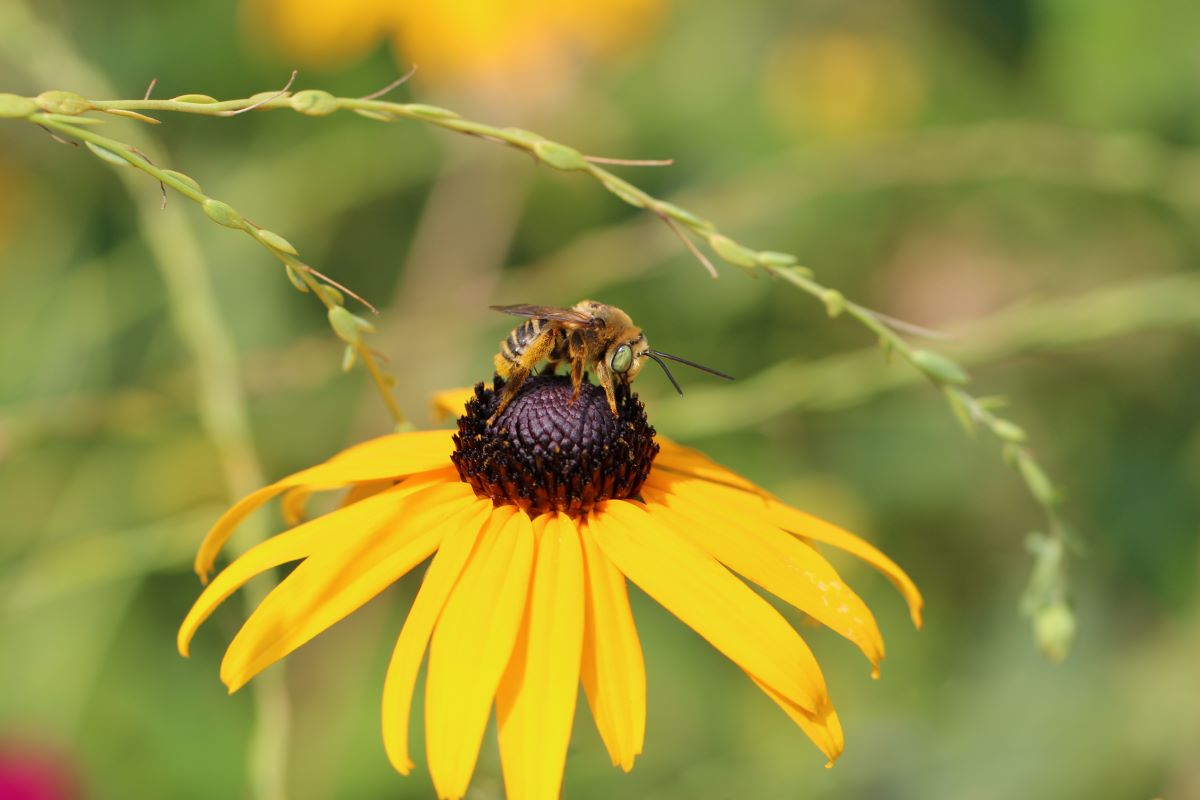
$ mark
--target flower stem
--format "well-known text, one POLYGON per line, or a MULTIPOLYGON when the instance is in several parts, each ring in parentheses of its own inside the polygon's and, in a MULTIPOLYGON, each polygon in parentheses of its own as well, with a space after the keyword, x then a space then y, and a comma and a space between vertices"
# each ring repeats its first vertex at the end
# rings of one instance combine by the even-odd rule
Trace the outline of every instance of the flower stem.
MULTIPOLYGON (((51 131, 89 144, 101 158, 118 159, 145 173, 201 206, 207 215, 219 224, 246 232, 301 278, 307 288, 328 308, 336 304, 332 298, 341 296, 325 290, 313 277, 313 271, 295 257, 295 251, 285 239, 252 223, 231 206, 205 194, 196 181, 181 173, 157 167, 135 147, 71 123, 54 114, 34 114, 32 121, 51 131)), ((358 343, 355 348, 396 426, 404 426, 406 419, 375 356, 366 345, 358 343)))
MULTIPOLYGON (((139 226, 166 285, 172 318, 182 341, 194 358, 201 395, 196 403, 201 428, 218 453, 225 482, 232 498, 240 498, 262 485, 262 475, 250 428, 248 407, 237 352, 222 319, 201 252, 183 215, 170 210, 164 215, 156 202, 138 191, 130 174, 122 178, 138 207, 139 226)), ((275 669, 252 688, 256 711, 247 764, 253 800, 282 800, 287 797, 288 753, 290 737, 290 702, 282 669, 275 669)), ((98 93, 106 90, 104 76, 78 56, 68 42, 38 20, 22 2, 0 3, 0 41, 15 63, 30 64, 94 87, 98 93)), ((258 579, 245 586, 247 614, 265 597, 266 589, 258 579)), ((253 524, 245 531, 250 537, 262 534, 253 524)))

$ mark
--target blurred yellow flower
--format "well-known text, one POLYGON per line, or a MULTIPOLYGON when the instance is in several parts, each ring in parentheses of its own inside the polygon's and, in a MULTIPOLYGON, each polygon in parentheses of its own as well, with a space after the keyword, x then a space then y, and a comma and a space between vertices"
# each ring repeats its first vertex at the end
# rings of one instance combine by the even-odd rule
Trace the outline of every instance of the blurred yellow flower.
POLYGON ((484 0, 446 0, 442 2, 418 2, 414 0, 346 0, 336 3, 319 0, 247 0, 253 31, 274 37, 289 54, 311 64, 359 57, 382 41, 389 38, 402 62, 420 64, 423 76, 432 80, 473 79, 498 73, 550 80, 577 60, 603 54, 630 43, 655 26, 665 0, 598 0, 586 3, 564 3, 551 0, 511 0, 501 3, 484 0))
MULTIPOLYGON (((285 513, 297 525, 251 549, 218 574, 202 593, 179 630, 178 648, 186 657, 193 634, 218 605, 254 576, 286 563, 301 561, 250 616, 227 650, 219 674, 231 691, 353 611, 432 555, 432 559, 397 641, 385 681, 382 710, 384 744, 390 761, 401 774, 410 772, 409 721, 416 676, 428 650, 424 730, 428 764, 439 798, 464 797, 494 703, 507 796, 512 800, 558 798, 580 682, 613 763, 628 771, 643 748, 647 680, 625 581, 632 581, 736 664, 809 736, 832 763, 843 750, 843 734, 819 665, 802 638, 777 610, 736 575, 760 586, 856 644, 875 669, 884 654, 883 640, 869 609, 813 546, 819 542, 852 553, 882 571, 902 591, 919 626, 922 598, 909 577, 868 542, 791 507, 695 451, 658 439, 636 397, 622 393, 617 418, 609 412, 605 392, 590 384, 574 404, 568 377, 532 377, 492 426, 486 422, 497 405, 496 391, 476 386, 455 431, 404 432, 363 443, 246 497, 218 520, 197 554, 196 569, 206 579, 221 547, 244 517, 273 497, 283 493, 285 513), (342 508, 300 524, 305 499, 314 491, 349 488, 342 508)), ((462 393, 448 393, 441 404, 461 403, 462 393)))
POLYGON ((769 57, 764 75, 764 90, 768 108, 782 126, 797 133, 835 136, 903 126, 912 121, 924 106, 926 89, 924 77, 912 55, 899 41, 883 35, 842 32, 831 32, 817 35, 805 34, 784 38, 769 57))

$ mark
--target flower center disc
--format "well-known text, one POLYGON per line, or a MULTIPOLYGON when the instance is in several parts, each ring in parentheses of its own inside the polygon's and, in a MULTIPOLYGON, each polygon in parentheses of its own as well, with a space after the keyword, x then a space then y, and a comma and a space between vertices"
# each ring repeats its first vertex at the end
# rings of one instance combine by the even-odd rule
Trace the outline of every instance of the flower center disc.
POLYGON ((604 390, 584 381, 579 397, 572 402, 573 388, 568 376, 539 375, 527 379, 517 394, 491 426, 487 423, 497 407, 504 381, 497 377, 491 389, 478 384, 454 435, 456 450, 451 457, 462 480, 472 486, 478 496, 490 498, 496 505, 515 504, 533 516, 556 509, 574 515, 585 515, 598 502, 635 496, 645 481, 659 448, 641 402, 623 385, 616 389, 618 416, 612 415, 604 390))

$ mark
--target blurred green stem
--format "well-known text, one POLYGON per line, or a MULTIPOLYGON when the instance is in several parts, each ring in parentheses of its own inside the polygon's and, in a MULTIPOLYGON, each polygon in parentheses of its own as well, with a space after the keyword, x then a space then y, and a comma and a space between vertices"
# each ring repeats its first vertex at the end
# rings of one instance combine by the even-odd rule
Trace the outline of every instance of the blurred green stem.
MULTIPOLYGON (((495 300, 505 258, 525 207, 530 171, 517 160, 487 159, 469 142, 455 140, 447 150, 443 162, 426 196, 392 296, 383 336, 394 342, 422 342, 423 373, 429 386, 455 385, 475 358, 473 340, 478 328, 491 321, 490 314, 463 314, 462 309, 485 308, 495 300), (441 327, 437 337, 429 337, 425 332, 441 327), (454 326, 438 325, 446 319, 456 319, 454 326)), ((428 388, 400 387, 409 408, 425 403, 428 388)))
MULTIPOLYGON (((122 172, 123 181, 137 205, 139 224, 166 286, 172 320, 196 365, 199 390, 197 405, 203 429, 219 453, 226 485, 232 498, 239 498, 262 486, 263 478, 251 435, 247 400, 240 376, 236 348, 218 309, 206 263, 181 209, 160 206, 158 198, 147 194, 143 183, 130 172, 122 172)), ((252 796, 261 800, 284 800, 286 793, 289 704, 282 670, 274 670, 255 683, 256 726, 250 759, 252 796)), ((70 44, 36 19, 21 2, 9 2, 0 13, 0 24, 9 34, 0 38, 0 46, 13 50, 14 62, 29 65, 53 65, 55 81, 65 74, 98 92, 108 93, 105 79, 79 56, 70 44), (36 50, 40 58, 28 57, 36 50)), ((248 585, 243 595, 248 609, 254 609, 266 594, 262 583, 248 585)), ((262 532, 249 528, 247 535, 261 538, 262 532)), ((136 148, 120 143, 123 148, 141 154, 136 148)))
MULTIPOLYGON (((1070 348, 1105 342, 1143 332, 1181 330, 1200 334, 1200 274, 1183 273, 1098 288, 1074 297, 1019 304, 963 328, 951 347, 961 364, 983 366, 1026 353, 1061 352, 1070 348)), ((880 394, 913 385, 921 380, 921 374, 896 366, 880 368, 877 349, 869 348, 812 360, 788 359, 728 386, 712 387, 698 386, 688 390, 688 401, 674 412, 670 436, 686 439, 758 426, 780 415, 794 410, 829 411, 857 406, 880 394)))
MULTIPOLYGON (((232 498, 240 498, 254 491, 265 482, 253 444, 246 394, 240 378, 236 347, 220 314, 202 253, 181 211, 164 215, 155 197, 144 192, 144 185, 130 174, 125 181, 138 206, 140 223, 166 285, 170 312, 175 325, 196 366, 199 391, 197 402, 202 427, 219 452, 227 490, 232 498)), ((286 767, 290 710, 283 672, 274 670, 255 683, 256 728, 250 757, 252 796, 261 800, 284 800, 286 796, 286 767)), ((247 585, 243 597, 247 611, 255 609, 268 592, 261 581, 247 585)), ((256 525, 244 536, 253 542, 263 538, 262 525, 256 525)))

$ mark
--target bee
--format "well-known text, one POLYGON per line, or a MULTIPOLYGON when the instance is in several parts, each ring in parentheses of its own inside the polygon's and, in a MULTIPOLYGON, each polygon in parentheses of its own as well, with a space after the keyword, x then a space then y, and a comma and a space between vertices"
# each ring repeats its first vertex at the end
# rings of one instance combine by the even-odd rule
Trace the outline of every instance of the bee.
POLYGON ((606 393, 610 409, 614 416, 618 415, 615 386, 618 382, 628 385, 638 374, 647 359, 652 359, 660 366, 681 396, 682 390, 663 359, 675 361, 731 381, 731 376, 679 357, 651 349, 642 330, 634 324, 629 315, 617 307, 586 299, 569 309, 534 305, 490 306, 494 310, 528 319, 515 328, 502 343, 494 359, 496 373, 506 381, 496 411, 488 422, 494 421, 516 394, 524 380, 531 375, 535 366, 544 359, 549 364, 542 374, 554 374, 560 365, 568 365, 574 389, 573 400, 579 396, 586 368, 592 368, 606 393))

